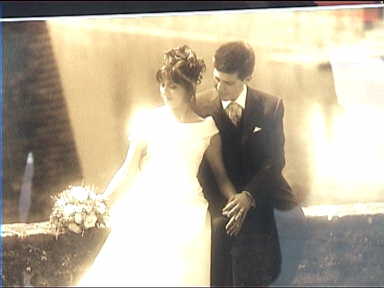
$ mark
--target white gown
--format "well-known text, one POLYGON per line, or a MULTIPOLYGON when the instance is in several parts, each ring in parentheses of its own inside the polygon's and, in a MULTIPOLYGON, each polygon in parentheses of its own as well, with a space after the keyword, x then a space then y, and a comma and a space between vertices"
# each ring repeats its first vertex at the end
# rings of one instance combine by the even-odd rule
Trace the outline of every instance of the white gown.
POLYGON ((112 230, 95 261, 81 281, 78 286, 210 286, 210 265, 211 231, 208 203, 204 197, 197 178, 198 169, 204 153, 210 142, 210 138, 218 132, 213 119, 209 117, 200 122, 188 123, 178 122, 167 106, 149 111, 136 118, 132 133, 134 138, 145 141, 147 145, 147 152, 138 177, 134 185, 112 209, 112 230))

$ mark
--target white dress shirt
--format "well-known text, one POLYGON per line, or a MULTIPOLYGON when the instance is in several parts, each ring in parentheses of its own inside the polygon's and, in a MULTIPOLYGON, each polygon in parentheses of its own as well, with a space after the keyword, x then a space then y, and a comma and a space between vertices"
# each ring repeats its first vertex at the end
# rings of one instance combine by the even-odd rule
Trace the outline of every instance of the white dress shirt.
MULTIPOLYGON (((239 96, 235 101, 222 101, 223 108, 226 109, 228 105, 232 102, 234 102, 238 104, 244 109, 245 109, 246 99, 247 91, 247 87, 244 83, 242 91, 239 96)), ((245 192, 251 201, 251 206, 254 207, 255 207, 255 201, 251 193, 247 191, 242 191, 245 192)))
POLYGON ((243 89, 238 98, 234 101, 222 101, 223 108, 226 109, 228 105, 232 102, 234 102, 238 104, 244 109, 245 109, 246 97, 247 91, 247 87, 244 83, 243 88, 243 89))

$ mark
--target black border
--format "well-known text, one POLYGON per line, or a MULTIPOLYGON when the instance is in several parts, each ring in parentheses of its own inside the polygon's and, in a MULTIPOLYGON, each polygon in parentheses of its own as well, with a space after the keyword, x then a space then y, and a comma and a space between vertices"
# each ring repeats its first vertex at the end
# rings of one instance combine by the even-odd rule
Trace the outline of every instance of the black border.
POLYGON ((104 15, 123 14, 151 13, 201 11, 233 10, 244 9, 253 9, 291 7, 317 6, 315 1, 1 1, 3 13, 2 17, 7 18, 39 17, 60 16, 104 15))

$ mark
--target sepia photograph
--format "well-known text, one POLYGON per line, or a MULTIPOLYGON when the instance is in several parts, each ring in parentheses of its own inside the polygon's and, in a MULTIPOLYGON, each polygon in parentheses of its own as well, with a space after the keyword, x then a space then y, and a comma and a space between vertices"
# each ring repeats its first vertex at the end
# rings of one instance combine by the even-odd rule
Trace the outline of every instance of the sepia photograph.
POLYGON ((1 19, 2 47, 2 236, 1 280, 4 286, 149 287, 240 287, 384 286, 384 179, 382 169, 384 158, 384 83, 380 75, 384 75, 384 4, 326 6, 317 4, 306 7, 209 11, 42 17, 1 19))

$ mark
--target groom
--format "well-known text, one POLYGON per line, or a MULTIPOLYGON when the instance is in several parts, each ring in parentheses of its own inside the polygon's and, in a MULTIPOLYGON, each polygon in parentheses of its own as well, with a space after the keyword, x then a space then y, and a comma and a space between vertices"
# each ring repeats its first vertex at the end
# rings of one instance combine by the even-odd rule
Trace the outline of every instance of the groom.
POLYGON ((274 208, 286 210, 296 206, 296 200, 289 185, 281 174, 285 164, 283 120, 284 107, 281 99, 256 90, 247 85, 254 71, 255 57, 252 47, 242 42, 230 42, 224 44, 216 50, 214 57, 214 68, 215 90, 198 95, 198 112, 204 116, 212 115, 222 137, 223 161, 228 174, 238 192, 236 196, 226 202, 218 191, 212 172, 206 162, 202 162, 199 178, 209 201, 212 218, 212 243, 211 282, 213 286, 250 286, 269 285, 276 279, 280 271, 281 261, 281 253, 274 215, 274 208))

